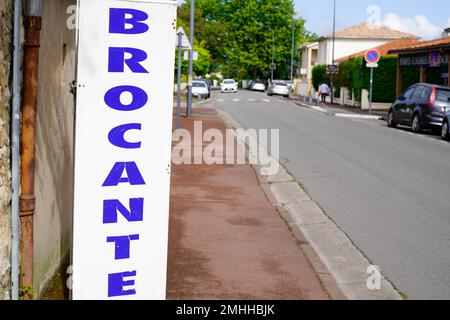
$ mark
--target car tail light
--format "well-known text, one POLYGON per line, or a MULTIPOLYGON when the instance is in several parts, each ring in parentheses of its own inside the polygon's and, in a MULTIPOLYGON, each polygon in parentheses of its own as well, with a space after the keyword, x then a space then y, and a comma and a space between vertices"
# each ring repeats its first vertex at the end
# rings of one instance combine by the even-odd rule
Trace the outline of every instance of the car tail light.
POLYGON ((430 98, 428 103, 429 105, 433 105, 435 103, 436 99, 436 88, 434 87, 431 92, 430 98))

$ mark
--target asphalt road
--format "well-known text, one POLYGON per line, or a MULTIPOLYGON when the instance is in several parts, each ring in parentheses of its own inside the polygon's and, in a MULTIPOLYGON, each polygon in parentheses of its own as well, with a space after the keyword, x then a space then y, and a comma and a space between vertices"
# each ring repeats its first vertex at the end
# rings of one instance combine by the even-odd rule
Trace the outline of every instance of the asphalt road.
POLYGON ((349 237, 374 265, 378 265, 385 276, 403 293, 410 299, 450 299, 450 144, 442 141, 433 135, 415 135, 407 129, 390 129, 381 121, 367 121, 334 117, 300 107, 282 97, 269 97, 263 93, 242 91, 237 94, 214 93, 211 103, 213 107, 225 110, 247 128, 280 129, 280 161, 330 217, 349 237))

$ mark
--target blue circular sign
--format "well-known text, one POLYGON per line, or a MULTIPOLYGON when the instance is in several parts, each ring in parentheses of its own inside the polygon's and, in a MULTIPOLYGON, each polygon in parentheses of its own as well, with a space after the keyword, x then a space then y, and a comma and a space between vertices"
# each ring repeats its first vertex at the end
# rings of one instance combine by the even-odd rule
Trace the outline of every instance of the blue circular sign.
POLYGON ((377 63, 380 59, 380 55, 379 51, 375 49, 370 49, 372 50, 368 50, 365 55, 365 58, 368 63, 377 63))

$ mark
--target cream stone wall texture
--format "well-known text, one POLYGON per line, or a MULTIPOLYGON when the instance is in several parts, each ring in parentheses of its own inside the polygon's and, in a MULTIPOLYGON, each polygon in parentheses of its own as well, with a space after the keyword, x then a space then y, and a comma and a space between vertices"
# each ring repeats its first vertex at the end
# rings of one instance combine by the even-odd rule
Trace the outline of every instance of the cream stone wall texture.
POLYGON ((70 7, 76 4, 76 0, 42 0, 42 23, 39 71, 39 78, 37 124, 36 174, 35 181, 36 209, 34 220, 34 289, 35 297, 39 297, 48 282, 59 267, 62 260, 67 257, 70 251, 72 231, 73 159, 74 109, 74 101, 70 89, 70 84, 75 78, 75 58, 76 54, 75 39, 76 32, 73 28, 68 28, 67 21, 73 17, 67 12, 70 7))
POLYGON ((10 82, 12 30, 12 0, 1 0, 0 3, 0 300, 10 299, 10 249, 11 243, 10 222, 11 210, 10 205, 11 196, 10 149, 10 113, 11 93, 10 82))

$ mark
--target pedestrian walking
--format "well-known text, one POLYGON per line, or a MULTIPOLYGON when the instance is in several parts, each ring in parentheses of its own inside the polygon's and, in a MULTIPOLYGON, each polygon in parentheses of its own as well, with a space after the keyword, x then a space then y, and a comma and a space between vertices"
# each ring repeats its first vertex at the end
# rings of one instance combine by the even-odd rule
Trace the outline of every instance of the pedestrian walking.
POLYGON ((322 83, 319 87, 319 92, 321 97, 321 101, 322 103, 326 103, 326 98, 328 94, 330 91, 330 89, 327 83, 322 83))

